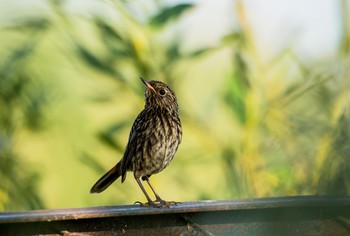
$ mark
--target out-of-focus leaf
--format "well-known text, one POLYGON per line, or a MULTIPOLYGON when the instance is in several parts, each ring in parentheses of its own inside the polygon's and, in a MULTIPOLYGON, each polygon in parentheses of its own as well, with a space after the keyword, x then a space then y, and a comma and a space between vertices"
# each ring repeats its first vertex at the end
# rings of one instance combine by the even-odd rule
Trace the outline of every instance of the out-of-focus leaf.
POLYGON ((114 149, 115 149, 120 152, 123 152, 124 148, 121 144, 114 139, 114 134, 120 131, 125 128, 127 124, 129 124, 128 122, 122 121, 124 122, 119 122, 113 125, 105 130, 100 132, 99 135, 98 134, 100 140, 106 144, 114 149))
POLYGON ((16 99, 17 101, 22 94, 25 88, 28 81, 21 77, 15 74, 9 75, 1 75, 0 73, 0 99, 9 104, 12 104, 16 99))
POLYGON ((241 124, 244 124, 246 120, 246 116, 245 95, 245 91, 243 91, 237 80, 234 81, 232 80, 227 88, 226 94, 224 96, 224 100, 226 103, 231 109, 236 117, 237 117, 241 124))
POLYGON ((98 18, 96 18, 94 22, 98 28, 103 34, 105 36, 113 38, 117 40, 123 41, 124 40, 122 36, 112 27, 109 25, 104 21, 98 18))
POLYGON ((30 39, 24 43, 16 49, 5 60, 0 67, 0 80, 4 80, 8 74, 12 71, 13 71, 15 66, 20 66, 20 63, 33 53, 33 52, 36 47, 36 42, 34 42, 30 39))
POLYGON ((174 20, 178 18, 182 14, 186 11, 190 9, 194 6, 193 4, 185 3, 181 4, 179 4, 175 6, 165 8, 160 10, 159 13, 150 18, 149 23, 151 26, 160 27, 164 26, 172 20, 174 20))
POLYGON ((91 52, 84 47, 84 46, 77 44, 77 51, 79 55, 85 62, 94 67, 106 73, 113 74, 114 74, 114 70, 108 66, 109 65, 96 55, 91 52))
POLYGON ((232 45, 234 43, 240 42, 240 43, 242 42, 244 38, 243 39, 243 34, 242 34, 238 32, 235 32, 228 34, 222 37, 221 39, 221 43, 224 45, 232 45))
POLYGON ((126 81, 123 75, 111 65, 108 60, 105 60, 99 57, 91 52, 83 46, 77 42, 76 46, 77 52, 80 57, 83 61, 89 65, 93 66, 96 69, 104 73, 111 75, 113 79, 115 79, 119 81, 120 82, 125 83, 126 81))
POLYGON ((123 58, 131 56, 130 49, 126 46, 130 44, 129 43, 128 40, 123 37, 118 30, 117 30, 103 20, 98 18, 96 18, 94 22, 95 22, 97 29, 99 30, 101 39, 106 47, 107 47, 109 52, 115 56, 119 57, 117 58, 123 57, 123 58))
POLYGON ((166 52, 168 60, 171 61, 172 61, 176 60, 180 58, 179 43, 179 42, 175 41, 177 42, 172 43, 169 47, 166 52))
POLYGON ((250 86, 246 73, 247 67, 239 52, 236 52, 234 59, 234 71, 233 75, 226 88, 226 92, 224 96, 225 103, 227 103, 241 123, 244 124, 246 120, 246 114, 245 95, 247 90, 250 86))
POLYGON ((50 26, 50 22, 46 19, 42 18, 30 18, 28 19, 22 19, 17 21, 13 24, 5 27, 2 27, 2 29, 13 30, 22 30, 26 31, 33 30, 40 30, 45 29, 50 26))
POLYGON ((23 112, 24 114, 26 127, 34 131, 35 130, 40 130, 45 126, 44 117, 45 119, 45 114, 44 110, 47 105, 48 105, 47 94, 47 89, 39 87, 35 87, 29 91, 23 102, 23 112))
POLYGON ((82 153, 82 154, 79 159, 81 162, 88 166, 92 169, 99 173, 103 173, 105 172, 105 168, 97 161, 95 161, 99 159, 92 156, 91 155, 86 153, 82 153))
POLYGON ((201 48, 203 49, 199 49, 189 53, 185 56, 188 58, 194 58, 199 57, 211 52, 215 51, 218 48, 201 48))

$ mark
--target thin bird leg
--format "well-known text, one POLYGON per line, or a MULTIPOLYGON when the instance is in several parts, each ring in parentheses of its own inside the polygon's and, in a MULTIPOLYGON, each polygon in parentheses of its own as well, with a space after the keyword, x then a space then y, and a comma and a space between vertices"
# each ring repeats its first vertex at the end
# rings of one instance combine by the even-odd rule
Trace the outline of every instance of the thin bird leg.
POLYGON ((150 182, 148 177, 146 176, 142 178, 145 180, 146 180, 149 186, 154 194, 156 198, 156 201, 160 202, 164 202, 163 198, 162 200, 161 198, 155 190, 151 183, 150 182))
POLYGON ((171 205, 176 205, 181 202, 170 201, 166 201, 164 200, 159 196, 150 182, 148 177, 144 175, 143 180, 146 180, 149 186, 154 194, 156 198, 156 202, 159 202, 162 206, 167 207, 169 207, 171 205))
MULTIPOLYGON (((143 186, 139 178, 137 178, 134 174, 135 179, 143 192, 146 197, 149 204, 152 205, 153 203, 151 199, 143 186)), ((142 203, 139 204, 143 205, 142 203)))

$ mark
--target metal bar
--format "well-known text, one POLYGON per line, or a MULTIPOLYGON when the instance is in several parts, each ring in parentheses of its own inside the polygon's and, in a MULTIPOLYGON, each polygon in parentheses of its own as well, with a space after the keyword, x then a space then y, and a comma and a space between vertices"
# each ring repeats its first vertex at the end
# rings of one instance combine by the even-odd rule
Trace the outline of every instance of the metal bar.
POLYGON ((294 197, 224 200, 219 201, 213 200, 193 202, 187 202, 166 208, 153 208, 136 205, 111 206, 84 208, 27 211, 23 212, 8 212, 0 213, 0 235, 120 235, 236 235, 350 235, 350 197, 344 196, 340 197, 318 196, 299 196, 294 197))

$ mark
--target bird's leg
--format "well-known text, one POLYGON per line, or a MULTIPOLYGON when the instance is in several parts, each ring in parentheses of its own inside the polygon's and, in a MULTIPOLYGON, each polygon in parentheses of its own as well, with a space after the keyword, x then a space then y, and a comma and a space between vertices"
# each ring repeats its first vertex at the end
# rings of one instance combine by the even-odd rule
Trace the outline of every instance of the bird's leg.
POLYGON ((154 203, 149 196, 147 192, 141 182, 139 178, 134 174, 135 179, 137 182, 142 191, 146 197, 148 202, 149 203, 142 204, 144 203, 138 202, 134 202, 136 203, 140 203, 141 206, 154 205, 154 203))
POLYGON ((162 199, 161 198, 155 190, 151 183, 150 182, 148 177, 146 176, 145 175, 142 179, 147 181, 148 184, 154 194, 156 198, 157 203, 158 202, 161 202, 165 200, 162 199))
POLYGON ((162 199, 159 195, 155 190, 151 183, 150 182, 148 176, 144 176, 142 179, 147 181, 148 184, 154 194, 156 198, 156 200, 155 201, 160 203, 162 206, 169 207, 171 205, 176 205, 179 203, 174 201, 169 201, 169 202, 162 199))

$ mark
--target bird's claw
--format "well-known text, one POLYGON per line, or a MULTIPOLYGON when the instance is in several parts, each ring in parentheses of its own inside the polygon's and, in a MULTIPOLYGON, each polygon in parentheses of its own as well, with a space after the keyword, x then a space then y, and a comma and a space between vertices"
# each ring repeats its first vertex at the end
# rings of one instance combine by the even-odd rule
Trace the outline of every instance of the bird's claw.
POLYGON ((139 201, 136 201, 134 204, 134 205, 139 204, 140 204, 141 207, 146 207, 150 206, 149 203, 150 202, 143 203, 139 201))
POLYGON ((137 201, 133 204, 140 204, 141 207, 147 207, 162 208, 166 207, 169 208, 171 206, 178 205, 176 204, 181 204, 181 202, 171 201, 167 201, 160 199, 158 199, 154 201, 148 201, 150 202, 143 203, 139 201, 137 201))
POLYGON ((168 201, 160 200, 159 203, 164 207, 168 207, 176 205, 181 204, 181 202, 172 201, 168 201))

